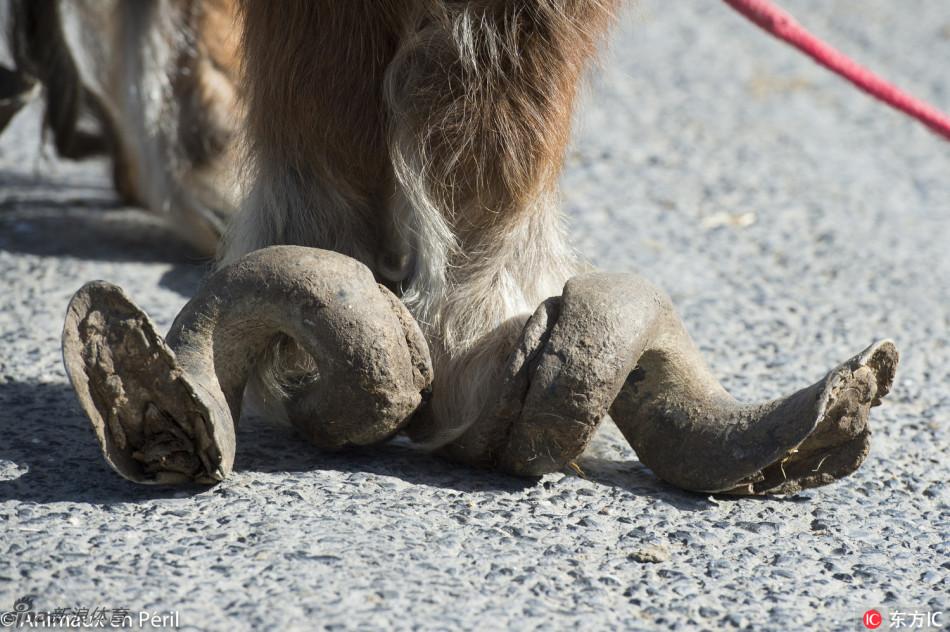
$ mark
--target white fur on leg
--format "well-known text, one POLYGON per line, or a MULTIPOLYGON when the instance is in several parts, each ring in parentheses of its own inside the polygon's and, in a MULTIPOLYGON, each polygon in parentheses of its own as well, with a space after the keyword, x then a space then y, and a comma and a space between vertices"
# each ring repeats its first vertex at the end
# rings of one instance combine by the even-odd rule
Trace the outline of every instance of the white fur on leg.
MULTIPOLYGON (((403 300, 421 325, 429 343, 435 369, 431 415, 434 425, 416 439, 431 448, 439 447, 459 437, 478 419, 484 408, 492 406, 501 371, 520 334, 524 322, 543 300, 560 293, 566 280, 577 272, 577 260, 566 244, 560 226, 554 193, 548 192, 538 200, 532 210, 523 214, 518 224, 480 250, 461 257, 448 252, 425 250, 438 242, 416 242, 417 270, 425 270, 434 261, 457 260, 460 264, 443 268, 443 274, 419 274, 409 284, 403 300)), ((413 207, 419 213, 426 207, 413 207)))
MULTIPOLYGON (((255 178, 255 184, 225 236, 219 255, 218 268, 233 263, 252 251, 274 245, 292 244, 321 248, 343 253, 372 266, 374 244, 367 226, 372 219, 370 211, 346 200, 330 182, 315 176, 304 178, 294 169, 276 170, 271 168, 260 170, 255 178)), ((265 354, 258 361, 249 384, 246 402, 251 410, 271 420, 286 422, 287 416, 284 403, 291 392, 308 384, 319 378, 319 361, 302 350, 288 337, 278 336, 265 354)))

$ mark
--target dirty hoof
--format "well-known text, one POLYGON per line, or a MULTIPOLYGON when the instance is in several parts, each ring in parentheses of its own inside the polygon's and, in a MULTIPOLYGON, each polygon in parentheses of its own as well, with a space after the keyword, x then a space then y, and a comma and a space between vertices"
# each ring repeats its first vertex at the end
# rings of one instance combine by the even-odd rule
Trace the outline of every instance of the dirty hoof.
POLYGON ((898 362, 898 352, 892 341, 880 341, 832 371, 812 389, 817 392, 814 429, 801 444, 790 450, 780 459, 724 493, 741 495, 756 494, 791 494, 803 489, 825 485, 850 474, 859 468, 869 453, 871 431, 868 421, 870 409, 878 405, 891 388, 898 362))
POLYGON ((730 396, 712 374, 666 296, 638 275, 593 273, 570 278, 561 297, 549 299, 528 320, 501 379, 497 400, 481 419, 446 450, 450 456, 476 464, 487 464, 517 474, 535 476, 561 469, 585 449, 600 421, 609 413, 642 462, 660 478, 679 487, 699 492, 745 494, 786 493, 828 483, 853 472, 868 454, 868 412, 889 390, 899 358, 892 342, 879 342, 829 373, 823 380, 786 398, 760 404, 742 404, 730 396))
POLYGON ((367 266, 341 254, 309 248, 280 246, 259 250, 216 272, 179 314, 166 339, 157 334, 151 320, 117 287, 100 281, 85 285, 70 301, 63 337, 64 362, 80 401, 92 423, 107 461, 126 478, 143 483, 217 482, 224 479, 234 466, 235 432, 249 375, 279 340, 288 340, 314 360, 316 369, 302 384, 276 394, 288 419, 310 442, 327 449, 382 442, 400 430, 425 399, 432 379, 431 362, 424 337, 408 311, 388 290, 378 285, 367 266))
POLYGON ((234 435, 227 427, 213 429, 209 408, 177 363, 175 355, 157 332, 150 318, 116 286, 103 282, 94 282, 86 285, 74 296, 69 305, 63 335, 64 363, 81 405, 91 422, 106 460, 127 479, 141 483, 168 484, 189 482, 210 483, 222 480, 233 462, 234 435))

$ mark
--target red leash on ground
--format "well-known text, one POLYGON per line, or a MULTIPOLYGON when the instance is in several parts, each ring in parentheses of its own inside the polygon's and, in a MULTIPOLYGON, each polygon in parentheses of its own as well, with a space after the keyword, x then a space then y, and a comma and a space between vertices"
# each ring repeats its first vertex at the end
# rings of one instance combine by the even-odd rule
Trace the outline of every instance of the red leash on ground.
POLYGON ((790 44, 810 56, 820 64, 833 71, 874 97, 918 120, 946 139, 950 141, 950 117, 928 104, 913 97, 877 76, 808 32, 789 14, 768 0, 724 0, 727 4, 754 23, 776 37, 790 44))

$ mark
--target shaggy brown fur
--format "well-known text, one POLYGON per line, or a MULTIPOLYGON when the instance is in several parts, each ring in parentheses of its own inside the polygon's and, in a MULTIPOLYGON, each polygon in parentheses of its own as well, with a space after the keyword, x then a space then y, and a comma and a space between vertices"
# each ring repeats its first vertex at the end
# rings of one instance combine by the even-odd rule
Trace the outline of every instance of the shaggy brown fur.
MULTIPOLYGON (((556 190, 578 82, 610 22, 616 0, 280 0, 243 0, 248 126, 254 185, 222 251, 222 261, 229 262, 256 248, 280 243, 325 247, 359 258, 398 291, 423 327, 434 355, 436 380, 429 424, 417 425, 416 437, 437 446, 451 441, 478 417, 520 326, 541 300, 558 292, 577 266, 561 235, 556 190)), ((292 355, 284 342, 263 374, 263 398, 279 407, 282 392, 314 367, 292 355)))
MULTIPOLYGON (((14 38, 19 72, 34 76, 45 86, 48 126, 61 153, 77 158, 104 150, 114 158, 117 190, 151 209, 169 213, 182 234, 204 250, 212 248, 232 204, 244 199, 219 252, 220 263, 229 263, 256 249, 277 243, 329 248, 363 261, 400 296, 424 330, 435 364, 434 394, 427 419, 414 424, 413 436, 434 446, 449 444, 477 419, 496 388, 502 366, 528 315, 580 268, 562 233, 556 190, 579 81, 611 22, 618 0, 240 0, 240 17, 234 0, 15 0, 14 38), (240 179, 235 171, 240 123, 245 122, 246 167, 240 179), (84 132, 83 118, 92 118, 96 133, 84 132), (243 19, 243 40, 235 37, 243 19)), ((258 394, 278 414, 288 390, 317 377, 319 360, 305 356, 287 339, 277 341, 260 370, 258 394)))

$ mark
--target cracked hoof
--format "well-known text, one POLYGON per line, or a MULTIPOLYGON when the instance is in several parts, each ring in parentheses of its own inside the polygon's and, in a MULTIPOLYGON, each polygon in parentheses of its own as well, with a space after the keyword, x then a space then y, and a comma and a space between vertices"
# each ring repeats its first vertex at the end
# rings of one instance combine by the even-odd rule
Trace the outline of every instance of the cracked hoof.
POLYGON ((211 408, 179 367, 174 353, 157 332, 150 318, 128 298, 120 288, 104 282, 94 282, 86 285, 74 296, 69 305, 63 334, 64 363, 81 405, 91 422, 106 460, 125 478, 139 483, 170 484, 190 482, 211 483, 222 480, 233 462, 234 444, 233 428, 213 426, 211 408))
POLYGON ((868 421, 870 409, 878 405, 891 388, 898 362, 898 352, 892 341, 880 341, 830 372, 824 379, 806 392, 817 391, 816 408, 814 429, 799 445, 786 452, 782 458, 752 475, 725 493, 741 495, 776 494, 791 494, 803 489, 825 485, 850 474, 858 469, 869 453, 871 431, 868 421))
POLYGON ((569 279, 561 297, 549 299, 529 318, 502 375, 497 403, 447 451, 452 456, 475 464, 488 464, 516 474, 536 476, 561 469, 585 449, 599 422, 609 413, 639 457, 658 477, 684 489, 702 492, 744 494, 792 493, 800 489, 826 484, 852 473, 868 455, 868 412, 890 389, 899 358, 892 342, 879 342, 827 374, 823 380, 784 399, 760 404, 740 404, 725 391, 709 370, 664 293, 636 275, 594 273, 569 279))
POLYGON ((249 375, 279 340, 290 340, 315 361, 315 372, 302 383, 277 394, 291 424, 313 443, 326 449, 374 443, 389 438, 405 425, 428 394, 432 373, 426 340, 408 311, 388 290, 377 284, 368 267, 342 254, 308 248, 284 246, 261 249, 211 275, 199 293, 181 310, 166 339, 157 334, 151 320, 117 287, 100 281, 85 285, 70 301, 63 334, 64 362, 83 409, 91 421, 107 461, 127 479, 144 483, 213 483, 224 479, 233 468, 236 428, 249 375))

